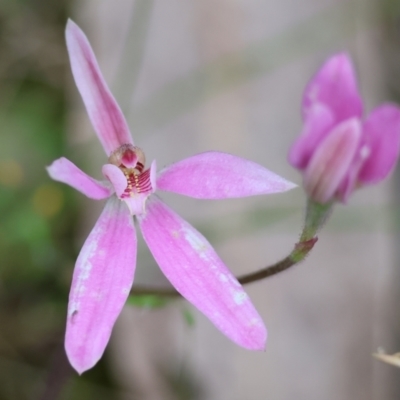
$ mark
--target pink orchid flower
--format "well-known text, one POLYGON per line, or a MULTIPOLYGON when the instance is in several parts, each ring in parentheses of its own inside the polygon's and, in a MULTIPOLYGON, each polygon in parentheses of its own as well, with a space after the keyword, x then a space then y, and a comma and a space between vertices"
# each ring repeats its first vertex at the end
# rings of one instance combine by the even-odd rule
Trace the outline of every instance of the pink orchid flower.
POLYGON ((290 149, 289 163, 303 172, 305 190, 311 198, 320 203, 326 203, 333 199, 346 202, 351 193, 360 186, 378 183, 386 177, 394 167, 399 156, 400 144, 400 111, 397 106, 389 103, 381 105, 372 111, 365 121, 362 121, 363 108, 362 101, 358 92, 354 68, 347 54, 341 53, 333 56, 328 60, 311 80, 304 92, 302 109, 304 122, 303 132, 290 149))
POLYGON ((93 52, 85 35, 75 23, 69 20, 66 31, 66 39, 73 75, 94 128, 108 157, 108 163, 101 168, 106 181, 98 181, 90 177, 64 157, 53 162, 47 169, 53 179, 68 184, 90 198, 97 200, 109 198, 101 215, 85 242, 76 262, 69 299, 65 345, 68 358, 75 369, 80 373, 94 366, 101 357, 108 342, 114 324, 130 292, 134 277, 137 246, 136 236, 132 215, 136 218, 145 241, 162 271, 179 293, 209 318, 221 332, 239 345, 252 350, 264 349, 266 338, 266 330, 261 319, 244 290, 204 237, 153 194, 157 188, 197 198, 220 199, 283 192, 296 186, 255 163, 227 154, 216 152, 203 153, 174 164, 162 170, 157 177, 155 161, 146 170, 144 152, 134 145, 126 120, 104 81, 93 52))

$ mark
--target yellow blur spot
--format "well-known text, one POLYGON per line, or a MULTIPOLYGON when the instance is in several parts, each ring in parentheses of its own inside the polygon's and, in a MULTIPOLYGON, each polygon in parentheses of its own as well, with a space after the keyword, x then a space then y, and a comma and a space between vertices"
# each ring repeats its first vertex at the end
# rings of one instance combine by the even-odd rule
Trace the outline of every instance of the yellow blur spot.
POLYGON ((37 188, 35 192, 32 200, 35 211, 40 215, 44 217, 51 217, 59 212, 63 204, 64 200, 62 191, 58 187, 53 184, 43 184, 37 188))
POLYGON ((22 183, 23 177, 23 171, 22 167, 19 163, 14 160, 4 160, 0 162, 0 185, 2 185, 14 188, 18 187, 22 183))

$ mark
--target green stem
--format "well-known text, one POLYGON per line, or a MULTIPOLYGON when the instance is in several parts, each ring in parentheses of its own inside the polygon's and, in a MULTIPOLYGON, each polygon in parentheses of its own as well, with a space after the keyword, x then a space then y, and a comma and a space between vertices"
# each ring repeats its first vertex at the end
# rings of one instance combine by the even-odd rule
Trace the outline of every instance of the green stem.
POLYGON ((304 227, 300 237, 300 242, 309 240, 315 237, 317 233, 326 221, 330 214, 333 206, 333 202, 331 202, 324 204, 317 203, 310 199, 308 199, 306 211, 306 214, 304 227))

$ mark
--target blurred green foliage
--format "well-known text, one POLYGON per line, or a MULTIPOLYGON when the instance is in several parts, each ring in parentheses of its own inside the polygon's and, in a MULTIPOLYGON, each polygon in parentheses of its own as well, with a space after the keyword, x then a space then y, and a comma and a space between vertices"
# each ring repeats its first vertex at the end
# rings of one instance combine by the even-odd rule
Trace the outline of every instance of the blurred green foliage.
POLYGON ((167 298, 159 296, 153 295, 132 295, 128 297, 127 303, 133 306, 140 307, 140 308, 151 309, 163 307, 168 304, 170 300, 167 298))

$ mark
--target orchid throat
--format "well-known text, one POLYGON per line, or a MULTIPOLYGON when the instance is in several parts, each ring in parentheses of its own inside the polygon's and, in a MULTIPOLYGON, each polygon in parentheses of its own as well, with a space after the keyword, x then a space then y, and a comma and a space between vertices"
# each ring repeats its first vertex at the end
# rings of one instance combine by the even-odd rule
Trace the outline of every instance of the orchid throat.
POLYGON ((155 192, 155 168, 154 161, 151 167, 145 170, 145 157, 144 153, 140 148, 130 144, 124 144, 116 150, 112 152, 108 159, 109 163, 119 168, 122 172, 126 180, 126 184, 125 188, 118 189, 112 179, 110 179, 115 187, 117 195, 120 199, 125 201, 130 209, 132 215, 144 212, 145 208, 145 202, 148 196, 155 192))

